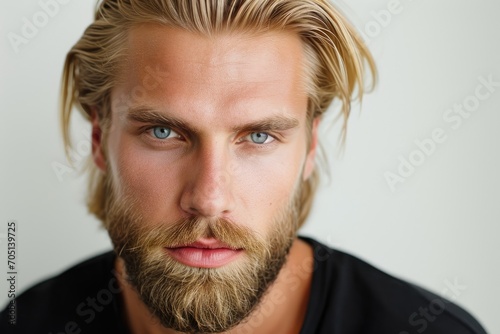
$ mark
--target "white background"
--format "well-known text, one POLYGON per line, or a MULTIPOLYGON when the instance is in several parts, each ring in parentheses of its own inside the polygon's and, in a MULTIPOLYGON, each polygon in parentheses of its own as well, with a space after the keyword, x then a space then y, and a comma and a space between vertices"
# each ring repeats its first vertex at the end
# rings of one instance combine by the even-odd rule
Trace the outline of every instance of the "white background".
MULTIPOLYGON (((392 274, 419 284, 439 294, 443 293, 451 283, 458 282, 462 289, 445 293, 476 316, 491 333, 500 333, 497 302, 500 297, 500 254, 499 250, 500 192, 500 133, 500 86, 456 129, 442 118, 447 110, 473 96, 480 76, 500 82, 500 2, 493 0, 458 1, 454 0, 400 0, 399 12, 379 23, 375 15, 388 7, 390 0, 337 2, 358 28, 364 32, 380 70, 380 83, 375 92, 365 97, 361 111, 356 107, 349 125, 349 133, 344 155, 340 157, 337 143, 338 127, 323 131, 323 144, 329 156, 331 179, 323 184, 308 223, 302 232, 339 249, 352 253, 392 274), (418 148, 414 141, 431 138, 433 131, 440 127, 447 137, 403 183, 398 183, 393 192, 383 176, 387 172, 397 173, 400 155, 407 160, 418 148)), ((60 182, 52 166, 54 162, 67 164, 63 153, 57 106, 60 75, 65 54, 92 20, 94 1, 69 1, 16 53, 8 38, 8 33, 20 34, 24 18, 30 19, 42 9, 35 0, 16 1, 0 0, 0 7, 0 137, 0 266, 6 273, 6 226, 9 219, 18 221, 18 292, 41 280, 85 258, 110 248, 108 238, 95 219, 87 214, 84 203, 86 181, 77 172, 64 174, 60 182)), ((80 121, 74 125, 76 142, 81 144, 79 154, 87 154, 88 141, 83 134, 89 127, 80 121)), ((7 281, 0 277, 0 303, 7 303, 7 281)))

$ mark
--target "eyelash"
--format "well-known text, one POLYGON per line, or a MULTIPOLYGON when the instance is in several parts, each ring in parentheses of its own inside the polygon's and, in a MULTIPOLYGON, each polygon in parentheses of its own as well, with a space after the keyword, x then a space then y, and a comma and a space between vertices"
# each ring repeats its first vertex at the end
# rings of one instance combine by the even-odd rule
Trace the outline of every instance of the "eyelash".
MULTIPOLYGON (((183 135, 181 131, 175 130, 172 127, 159 125, 150 126, 143 129, 140 131, 153 140, 159 143, 166 143, 168 139, 182 139, 183 135), (179 137, 175 137, 169 138, 164 139, 156 138, 152 132, 156 128, 164 128, 169 129, 173 132, 179 135, 179 137)), ((280 141, 278 137, 269 132, 262 131, 258 132, 259 131, 256 131, 245 134, 239 138, 238 143, 247 142, 259 149, 263 149, 268 148, 272 145, 280 141), (273 140, 269 143, 265 144, 261 144, 255 143, 250 140, 245 141, 241 140, 255 133, 263 133, 268 135, 273 140)))
POLYGON ((152 140, 159 143, 165 143, 171 139, 183 139, 183 135, 180 131, 174 130, 173 129, 173 128, 167 126, 155 125, 156 126, 151 126, 145 127, 140 129, 140 134, 148 137, 148 140, 152 140), (177 137, 171 137, 164 139, 157 138, 155 137, 153 131, 157 128, 164 128, 169 129, 174 133, 178 135, 177 137))
MULTIPOLYGON (((268 135, 273 140, 269 143, 261 143, 261 144, 253 142, 250 140, 247 141, 259 147, 261 147, 272 144, 277 140, 276 136, 273 135, 267 132, 262 132, 262 131, 260 132, 251 132, 241 137, 242 138, 246 138, 250 136, 255 133, 259 133, 268 135)), ((237 141, 240 142, 240 141, 241 140, 237 141)), ((267 139, 266 140, 267 142, 267 139)))

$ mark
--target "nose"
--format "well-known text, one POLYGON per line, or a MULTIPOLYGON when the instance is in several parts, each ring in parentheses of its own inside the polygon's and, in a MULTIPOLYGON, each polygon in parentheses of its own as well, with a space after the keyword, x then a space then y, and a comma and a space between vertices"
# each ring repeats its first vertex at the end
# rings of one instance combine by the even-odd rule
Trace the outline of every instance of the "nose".
POLYGON ((226 167, 229 166, 229 152, 223 147, 217 147, 217 145, 213 145, 201 148, 195 153, 189 167, 188 165, 185 170, 187 181, 182 193, 180 205, 182 210, 192 215, 207 217, 221 217, 233 211, 234 205, 234 201, 232 192, 233 182, 233 176, 226 167))

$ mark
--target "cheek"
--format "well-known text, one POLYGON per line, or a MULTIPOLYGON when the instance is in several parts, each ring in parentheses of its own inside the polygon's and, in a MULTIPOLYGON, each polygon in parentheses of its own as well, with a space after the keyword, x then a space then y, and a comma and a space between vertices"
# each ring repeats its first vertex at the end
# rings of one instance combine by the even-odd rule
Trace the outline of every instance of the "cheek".
POLYGON ((119 195, 127 195, 136 200, 140 208, 138 208, 145 216, 152 220, 162 219, 168 215, 173 213, 176 201, 179 196, 179 184, 182 179, 181 168, 177 168, 178 164, 174 157, 156 152, 146 150, 140 146, 137 142, 127 139, 127 135, 122 137, 113 148, 111 159, 111 165, 113 178, 117 186, 119 195))
POLYGON ((238 185, 235 190, 237 195, 246 208, 247 220, 252 216, 252 221, 248 222, 254 226, 259 226, 264 229, 267 224, 274 218, 278 210, 281 210, 288 202, 293 194, 294 188, 299 178, 303 162, 303 156, 300 149, 288 150, 265 157, 260 157, 256 159, 244 160, 239 163, 241 171, 235 178, 238 185))

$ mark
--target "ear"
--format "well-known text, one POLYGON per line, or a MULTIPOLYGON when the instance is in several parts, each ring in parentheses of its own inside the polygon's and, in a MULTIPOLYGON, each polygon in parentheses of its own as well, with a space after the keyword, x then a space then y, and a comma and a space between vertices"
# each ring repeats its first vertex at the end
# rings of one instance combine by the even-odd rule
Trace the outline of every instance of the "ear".
POLYGON ((93 160, 95 164, 101 171, 106 172, 106 162, 105 157, 103 153, 102 142, 102 129, 100 125, 100 121, 97 110, 94 106, 91 110, 92 137, 92 152, 93 160))
POLYGON ((311 137, 309 150, 306 158, 303 175, 303 181, 307 180, 311 175, 315 167, 315 161, 316 153, 318 145, 318 128, 321 118, 317 116, 313 121, 311 132, 311 137))

